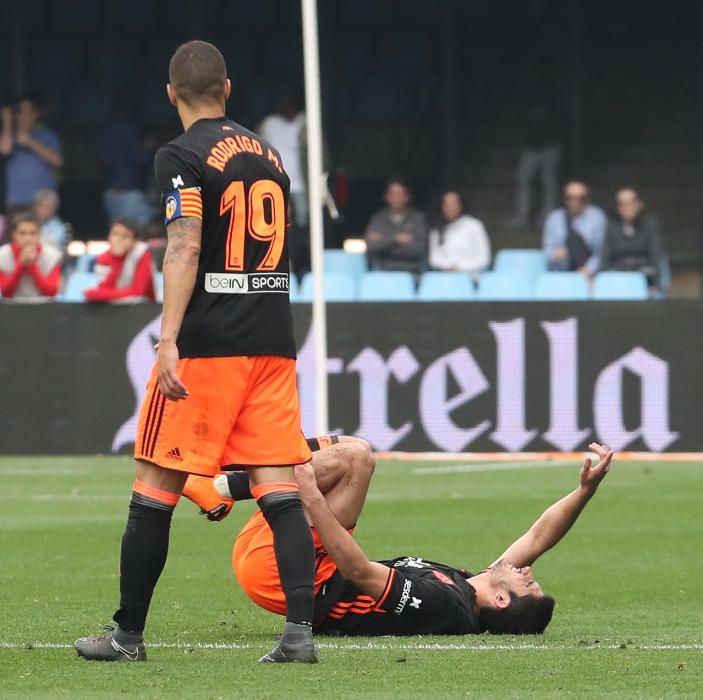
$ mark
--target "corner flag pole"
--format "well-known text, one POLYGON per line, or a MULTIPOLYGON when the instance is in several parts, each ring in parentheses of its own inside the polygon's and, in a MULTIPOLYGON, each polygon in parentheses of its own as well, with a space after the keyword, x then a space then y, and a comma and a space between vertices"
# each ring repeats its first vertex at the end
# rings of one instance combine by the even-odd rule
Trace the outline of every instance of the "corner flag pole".
POLYGON ((326 308, 324 296, 323 269, 324 234, 322 184, 322 135, 317 10, 316 0, 301 0, 306 100, 307 143, 311 265, 314 281, 312 328, 314 336, 315 364, 315 425, 318 436, 329 432, 327 374, 326 369, 327 351, 326 308))

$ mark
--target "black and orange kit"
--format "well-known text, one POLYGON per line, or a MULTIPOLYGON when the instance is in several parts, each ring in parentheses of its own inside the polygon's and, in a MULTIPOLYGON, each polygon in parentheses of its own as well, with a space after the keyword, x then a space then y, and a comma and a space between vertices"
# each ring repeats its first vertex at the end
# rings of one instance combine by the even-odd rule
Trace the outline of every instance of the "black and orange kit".
POLYGON ((336 634, 353 636, 412 635, 422 634, 451 635, 477 634, 482 632, 475 603, 475 591, 468 581, 473 575, 465 571, 420 558, 406 556, 378 562, 390 568, 384 594, 377 600, 361 592, 358 587, 342 578, 337 570, 318 590, 315 602, 315 630, 322 634, 336 634))
POLYGON ((202 220, 202 241, 195 285, 177 340, 179 355, 178 375, 190 393, 185 401, 167 401, 158 388, 156 366, 152 372, 139 421, 134 457, 168 468, 212 477, 223 468, 290 465, 308 462, 311 453, 302 435, 296 382, 295 347, 289 298, 289 271, 287 237, 287 212, 290 184, 278 152, 261 138, 225 117, 197 120, 186 132, 160 149, 155 156, 155 175, 164 202, 166 225, 184 216, 202 220))

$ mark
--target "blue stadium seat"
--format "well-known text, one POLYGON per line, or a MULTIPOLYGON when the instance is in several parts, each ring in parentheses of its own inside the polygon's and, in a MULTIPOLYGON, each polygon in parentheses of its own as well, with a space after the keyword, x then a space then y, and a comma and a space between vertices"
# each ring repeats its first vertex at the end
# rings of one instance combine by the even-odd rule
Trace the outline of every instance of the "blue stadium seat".
POLYGON ((521 301, 532 300, 534 283, 533 279, 529 274, 505 273, 487 271, 481 276, 478 288, 477 299, 484 301, 521 301))
POLYGON ((75 270, 76 272, 85 273, 92 273, 96 262, 97 256, 88 253, 84 253, 84 254, 78 257, 76 261, 75 270))
POLYGON ((365 273, 361 280, 359 291, 359 301, 413 301, 416 297, 414 278, 409 272, 379 271, 365 273))
POLYGON ((558 301, 580 301, 589 299, 589 292, 588 283, 585 276, 578 272, 548 272, 540 274, 537 278, 535 286, 535 299, 543 301, 551 300, 558 301))
POLYGON ((358 283, 363 275, 367 272, 368 268, 367 260, 365 254, 349 253, 342 250, 332 249, 324 250, 324 267, 325 273, 344 273, 351 274, 358 283))
POLYGON ((647 281, 645 275, 639 272, 606 271, 596 274, 594 282, 593 299, 600 300, 645 300, 649 298, 647 281))
POLYGON ((475 292, 473 283, 468 273, 431 271, 424 273, 421 278, 418 291, 418 301, 465 301, 475 299, 475 292))
POLYGON ((538 275, 547 271, 547 261, 542 251, 538 249, 505 249, 498 252, 495 258, 494 265, 494 271, 502 273, 515 273, 530 276, 534 282, 538 275))
MULTIPOLYGON (((325 300, 328 302, 349 302, 356 301, 357 297, 356 286, 356 281, 351 274, 338 272, 331 272, 324 275, 324 286, 325 300)), ((312 302, 314 294, 314 277, 311 273, 307 273, 303 278, 296 301, 303 302, 312 302)))
POLYGON ((85 302, 84 290, 98 286, 98 278, 94 273, 84 272, 74 272, 69 278, 62 293, 56 297, 56 300, 62 302, 71 302, 78 303, 85 302))
POLYGON ((298 280, 296 275, 290 272, 289 277, 289 296, 292 303, 298 300, 299 288, 298 280))

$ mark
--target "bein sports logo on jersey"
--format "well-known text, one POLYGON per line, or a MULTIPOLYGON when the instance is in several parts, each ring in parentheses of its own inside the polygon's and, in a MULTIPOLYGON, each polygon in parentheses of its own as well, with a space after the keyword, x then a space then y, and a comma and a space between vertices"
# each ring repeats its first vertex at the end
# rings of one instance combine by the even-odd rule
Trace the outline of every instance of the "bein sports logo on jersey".
POLYGON ((287 273, 206 273, 204 284, 205 291, 209 293, 230 294, 271 293, 289 293, 289 277, 287 273))

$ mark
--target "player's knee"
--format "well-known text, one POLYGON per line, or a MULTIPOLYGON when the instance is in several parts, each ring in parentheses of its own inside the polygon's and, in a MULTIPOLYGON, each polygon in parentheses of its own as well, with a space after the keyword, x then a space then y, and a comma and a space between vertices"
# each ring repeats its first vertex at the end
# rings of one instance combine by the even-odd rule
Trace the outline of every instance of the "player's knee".
POLYGON ((350 460, 351 472, 356 475, 370 478, 375 470, 375 457, 370 444, 361 438, 356 441, 349 444, 350 460))

